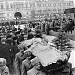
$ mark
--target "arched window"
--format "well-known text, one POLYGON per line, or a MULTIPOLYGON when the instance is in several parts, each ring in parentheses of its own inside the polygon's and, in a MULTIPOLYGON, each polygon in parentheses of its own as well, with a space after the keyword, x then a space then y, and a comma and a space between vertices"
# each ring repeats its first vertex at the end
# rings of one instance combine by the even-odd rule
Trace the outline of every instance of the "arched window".
POLYGON ((19 12, 16 12, 14 15, 15 18, 21 18, 22 16, 23 15, 19 12))
POLYGON ((1 5, 1 9, 5 8, 4 7, 2 3, 1 5))

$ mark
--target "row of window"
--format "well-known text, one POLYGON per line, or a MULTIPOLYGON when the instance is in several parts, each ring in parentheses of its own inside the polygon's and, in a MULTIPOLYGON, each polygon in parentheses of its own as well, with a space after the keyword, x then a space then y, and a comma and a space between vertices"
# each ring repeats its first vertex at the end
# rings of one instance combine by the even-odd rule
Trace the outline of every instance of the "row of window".
POLYGON ((73 4, 71 3, 57 3, 59 4, 55 3, 26 3, 20 2, 22 3, 16 2, 18 3, 6 4, 4 7, 4 4, 0 4, 0 9, 4 9, 4 8, 8 9, 21 8, 28 8, 41 7, 62 7, 69 6, 73 6, 73 4))
POLYGON ((40 7, 51 7, 49 6, 54 7, 58 7, 69 6, 73 6, 73 4, 71 3, 38 3, 37 6, 40 7))
POLYGON ((8 9, 21 8, 28 8, 35 7, 37 5, 34 3, 13 3, 11 4, 6 4, 6 5, 4 4, 0 4, 0 9, 5 9, 3 8, 8 9))
POLYGON ((36 11, 35 14, 42 14, 54 12, 64 12, 64 9, 58 9, 60 8, 56 9, 55 9, 43 10, 36 11))
POLYGON ((38 1, 50 1, 48 0, 35 0, 38 1))

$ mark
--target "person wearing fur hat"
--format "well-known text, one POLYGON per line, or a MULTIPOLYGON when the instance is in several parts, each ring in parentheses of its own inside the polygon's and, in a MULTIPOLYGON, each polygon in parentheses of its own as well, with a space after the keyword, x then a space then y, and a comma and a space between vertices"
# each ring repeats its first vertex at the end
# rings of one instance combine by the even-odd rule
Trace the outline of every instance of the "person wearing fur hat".
POLYGON ((11 48, 10 47, 7 43, 6 45, 6 38, 2 38, 1 40, 0 51, 0 58, 5 58, 7 61, 7 66, 10 67, 10 53, 9 52, 11 48))
POLYGON ((6 59, 2 58, 0 58, 0 75, 9 75, 9 69, 6 65, 6 59))
POLYGON ((12 49, 13 52, 14 58, 15 60, 15 54, 19 52, 17 41, 17 37, 14 35, 12 37, 13 42, 12 47, 13 51, 12 49))

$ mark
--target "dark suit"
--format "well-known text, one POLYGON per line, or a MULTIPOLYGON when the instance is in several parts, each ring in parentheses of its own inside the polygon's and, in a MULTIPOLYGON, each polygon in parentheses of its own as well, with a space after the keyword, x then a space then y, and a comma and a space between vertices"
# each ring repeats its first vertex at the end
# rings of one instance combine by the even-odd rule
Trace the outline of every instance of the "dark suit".
POLYGON ((0 58, 5 58, 7 62, 7 66, 10 67, 10 52, 9 52, 11 48, 8 44, 1 44, 0 47, 0 58))

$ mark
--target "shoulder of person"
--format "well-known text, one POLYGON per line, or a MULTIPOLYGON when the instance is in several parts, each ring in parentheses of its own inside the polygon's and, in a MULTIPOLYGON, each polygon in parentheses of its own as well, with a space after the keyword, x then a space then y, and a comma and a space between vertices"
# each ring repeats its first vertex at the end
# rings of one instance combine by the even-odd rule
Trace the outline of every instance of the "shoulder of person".
POLYGON ((36 72, 34 68, 30 69, 28 72, 27 70, 27 75, 36 75, 35 72, 36 72))
POLYGON ((24 61, 23 59, 23 63, 25 63, 25 64, 29 62, 28 58, 27 57, 24 61))
POLYGON ((26 59, 21 62, 24 64, 25 64, 26 60, 26 59))
POLYGON ((20 55, 20 52, 19 52, 15 55, 18 56, 20 55))
POLYGON ((4 72, 6 73, 9 73, 9 69, 6 65, 5 68, 4 72))

